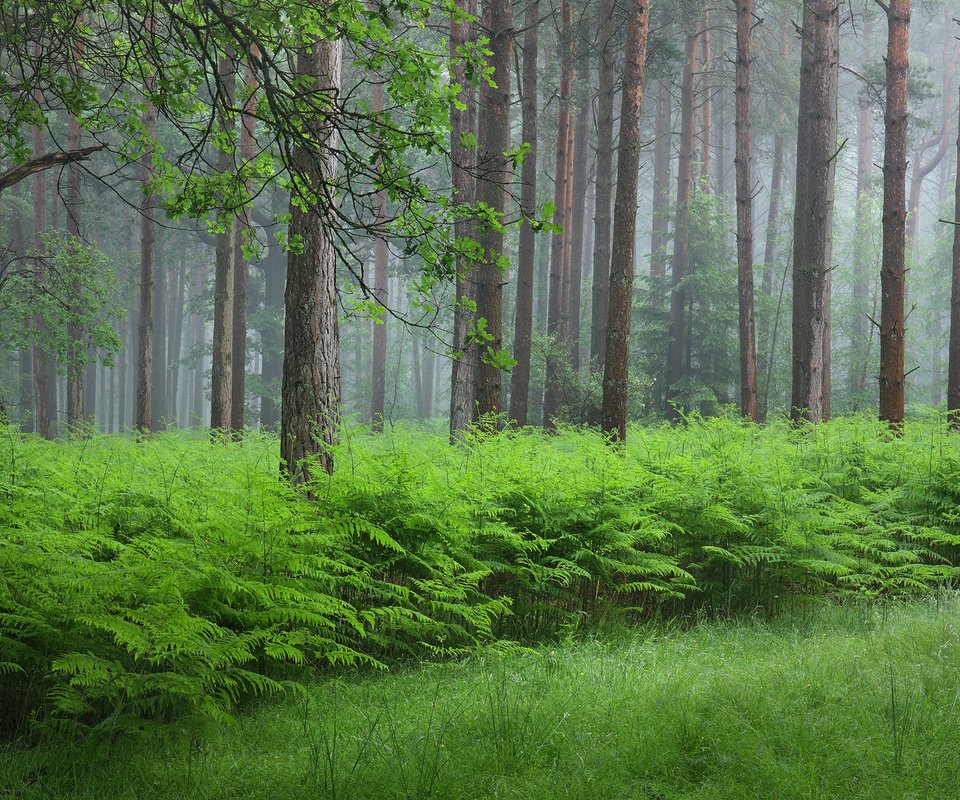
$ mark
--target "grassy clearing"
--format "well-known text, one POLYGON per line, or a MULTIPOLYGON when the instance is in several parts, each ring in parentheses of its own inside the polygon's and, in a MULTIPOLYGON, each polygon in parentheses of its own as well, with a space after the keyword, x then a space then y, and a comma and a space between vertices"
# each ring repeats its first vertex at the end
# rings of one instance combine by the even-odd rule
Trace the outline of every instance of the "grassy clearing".
POLYGON ((49 745, 0 753, 0 796, 89 800, 108 798, 405 798, 582 798, 789 799, 796 798, 956 798, 960 777, 955 734, 960 727, 960 606, 953 600, 942 607, 919 603, 866 612, 863 607, 812 611, 770 623, 709 623, 669 634, 646 629, 514 655, 357 678, 328 678, 311 685, 305 698, 266 701, 231 723, 215 723, 204 731, 122 741, 109 752, 49 745))

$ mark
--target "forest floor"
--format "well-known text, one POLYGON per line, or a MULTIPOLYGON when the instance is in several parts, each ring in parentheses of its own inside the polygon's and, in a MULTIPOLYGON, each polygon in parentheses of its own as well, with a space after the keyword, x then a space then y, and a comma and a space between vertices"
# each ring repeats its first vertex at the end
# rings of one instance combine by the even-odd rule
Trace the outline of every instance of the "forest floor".
POLYGON ((899 800, 960 797, 960 701, 960 606, 955 600, 866 607, 862 605, 794 610, 771 622, 703 623, 684 630, 649 627, 619 630, 508 656, 480 656, 463 662, 317 680, 303 697, 263 701, 238 716, 235 723, 210 723, 191 732, 127 739, 111 747, 41 745, 28 750, 0 749, 0 798, 222 798, 509 798, 700 799, 887 798, 899 800))

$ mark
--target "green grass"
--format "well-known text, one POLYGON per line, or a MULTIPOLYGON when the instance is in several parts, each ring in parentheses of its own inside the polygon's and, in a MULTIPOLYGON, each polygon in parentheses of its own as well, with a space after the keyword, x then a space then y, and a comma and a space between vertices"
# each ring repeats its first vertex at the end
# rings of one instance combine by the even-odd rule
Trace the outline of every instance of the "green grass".
POLYGON ((670 633, 645 628, 506 657, 479 658, 455 665, 427 666, 382 675, 321 679, 301 698, 265 701, 230 723, 214 723, 206 731, 123 740, 109 750, 46 744, 29 750, 0 750, 0 797, 96 800, 111 798, 406 798, 582 798, 792 799, 813 798, 927 799, 960 797, 960 758, 955 741, 960 725, 960 606, 953 600, 939 608, 928 602, 868 611, 862 606, 809 611, 772 622, 709 623, 670 633))

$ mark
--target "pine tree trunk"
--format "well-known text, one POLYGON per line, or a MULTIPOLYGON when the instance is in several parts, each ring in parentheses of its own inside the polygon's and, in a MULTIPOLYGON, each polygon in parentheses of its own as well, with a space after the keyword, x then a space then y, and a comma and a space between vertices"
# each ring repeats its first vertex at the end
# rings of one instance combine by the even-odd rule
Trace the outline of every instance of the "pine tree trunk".
POLYGON ((953 430, 960 430, 960 124, 958 124, 957 149, 955 177, 955 207, 953 231, 951 313, 948 364, 947 406, 950 425, 953 430))
MULTIPOLYGON (((38 338, 34 340, 32 357, 33 361, 35 424, 36 432, 45 439, 52 439, 50 394, 52 389, 49 379, 50 354, 44 351, 39 345, 39 336, 44 324, 42 316, 38 313, 33 316, 33 326, 38 338)), ((42 171, 35 174, 32 181, 32 190, 34 237, 33 246, 38 251, 42 246, 42 237, 46 232, 46 174, 42 171)), ((36 125, 33 129, 33 156, 39 156, 44 150, 44 129, 36 125)), ((34 269, 34 279, 39 286, 44 280, 42 263, 37 262, 34 269)), ((39 93, 34 98, 39 101, 39 93)))
MULTIPOLYGON (((514 357, 517 362, 511 373, 510 406, 510 419, 519 427, 527 424, 530 387, 531 347, 533 320, 533 290, 536 253, 536 235, 531 224, 523 221, 519 234, 514 339, 514 357)), ((522 140, 531 147, 522 164, 520 208, 525 219, 533 219, 537 209, 537 143, 538 84, 537 80, 538 46, 539 0, 526 0, 524 28, 522 87, 522 140)))
POLYGON ((168 421, 167 390, 167 378, 168 368, 166 355, 167 351, 167 309, 168 303, 167 274, 163 264, 163 248, 158 242, 155 246, 154 275, 154 313, 152 343, 153 347, 151 389, 153 408, 153 431, 162 430, 168 421))
POLYGON ((735 149, 739 318, 740 402, 741 415, 759 422, 759 412, 757 398, 757 373, 755 331, 753 263, 753 219, 752 196, 753 190, 750 91, 752 0, 737 0, 736 12, 737 24, 736 86, 735 101, 736 135, 735 149))
POLYGON ((600 0, 600 53, 598 91, 596 193, 591 320, 591 345, 590 356, 592 368, 602 372, 606 354, 607 318, 609 300, 613 173, 613 131, 615 36, 614 0, 600 0))
MULTIPOLYGON (((512 50, 512 14, 510 0, 489 0, 490 65, 495 86, 483 84, 481 105, 482 113, 478 146, 481 161, 477 189, 477 200, 484 203, 498 215, 505 213, 506 187, 510 178, 510 166, 506 154, 509 149, 510 65, 512 50)), ((483 250, 483 261, 477 267, 477 317, 486 321, 486 341, 483 349, 498 352, 502 349, 501 313, 503 276, 498 262, 504 256, 504 233, 502 227, 486 226, 481 230, 479 240, 483 250)), ((477 373, 476 399, 479 416, 500 414, 502 370, 494 364, 481 362, 477 373)))
POLYGON ((702 125, 700 133, 700 156, 701 168, 700 173, 708 190, 712 187, 712 162, 711 158, 712 122, 712 75, 711 24, 709 11, 705 11, 703 19, 701 39, 701 56, 699 76, 697 81, 701 110, 702 125))
POLYGON ((881 273, 880 364, 879 385, 880 394, 879 417, 901 433, 904 418, 905 354, 905 241, 906 207, 905 188, 907 156, 907 81, 909 46, 910 0, 891 0, 888 11, 888 42, 886 62, 886 89, 884 127, 883 243, 881 273))
MULTIPOLYGON (((260 331, 262 354, 262 381, 267 392, 274 392, 280 387, 282 379, 284 328, 283 322, 284 306, 284 289, 286 277, 286 256, 275 236, 270 243, 266 258, 261 262, 265 271, 264 308, 268 313, 264 315, 265 323, 260 331)), ((272 395, 266 393, 261 400, 260 423, 262 427, 274 429, 280 424, 280 404, 275 401, 272 395)))
MULTIPOLYGON (((461 258, 456 265, 457 276, 452 349, 454 354, 451 372, 450 441, 456 441, 475 419, 476 411, 475 401, 479 354, 477 344, 468 340, 468 336, 477 316, 469 307, 476 299, 475 265, 461 258)), ((452 105, 450 110, 452 179, 455 203, 472 203, 475 198, 474 172, 475 152, 463 142, 465 138, 475 134, 476 112, 475 90, 467 81, 465 64, 459 60, 458 51, 471 40, 472 26, 469 21, 458 22, 450 18, 449 51, 452 64, 451 80, 462 87, 460 97, 465 109, 452 105)), ((473 225, 466 220, 457 222, 455 232, 458 239, 468 239, 476 236, 473 225)), ((457 0, 458 7, 465 13, 474 14, 477 0, 457 0)))
POLYGON ((168 414, 176 426, 180 427, 182 422, 178 410, 178 401, 181 367, 180 361, 182 350, 183 338, 185 295, 185 266, 182 256, 178 259, 174 300, 168 328, 168 342, 167 363, 169 367, 170 379, 168 383, 168 414))
POLYGON ((602 405, 602 430, 620 442, 625 441, 628 404, 628 370, 634 271, 637 205, 637 186, 640 161, 640 124, 649 22, 649 9, 646 0, 633 0, 630 9, 623 81, 616 195, 612 244, 610 295, 602 405))
POLYGON ((795 214, 794 218, 792 419, 819 422, 824 416, 825 374, 824 353, 829 344, 827 318, 829 314, 827 282, 831 266, 835 163, 836 159, 839 10, 837 0, 806 0, 803 16, 795 214))
POLYGON ((583 51, 579 57, 578 74, 579 85, 578 98, 578 113, 574 136, 575 143, 572 167, 572 228, 570 234, 571 249, 570 262, 567 337, 568 337, 570 366, 577 373, 580 369, 580 334, 583 257, 583 245, 585 228, 587 189, 587 171, 590 148, 589 134, 590 130, 591 105, 590 54, 587 42, 582 41, 587 37, 581 37, 583 51))
POLYGON ((569 184, 572 171, 570 167, 573 155, 570 151, 572 142, 571 97, 574 74, 574 48, 572 8, 568 0, 561 1, 560 57, 560 78, 557 119, 557 141, 554 176, 554 224, 563 227, 563 232, 552 235, 551 242, 547 331, 551 341, 547 351, 543 405, 543 426, 549 430, 555 428, 555 418, 559 411, 561 372, 565 361, 564 322, 565 303, 564 284, 567 275, 567 292, 569 288, 567 265, 569 222, 568 201, 572 200, 572 189, 569 184))
POLYGON ((667 249, 669 238, 669 224, 667 215, 670 201, 670 181, 671 177, 670 154, 672 132, 670 83, 668 79, 660 79, 657 83, 658 88, 656 102, 654 140, 654 165, 652 219, 650 277, 656 281, 662 282, 665 278, 668 260, 667 249))
MULTIPOLYGON (((330 448, 336 442, 340 420, 339 330, 336 279, 336 249, 331 235, 333 210, 325 207, 325 196, 321 188, 305 209, 291 201, 289 234, 303 241, 302 253, 289 252, 285 298, 285 336, 281 423, 281 457, 285 471, 296 484, 310 479, 312 466, 303 460, 316 456, 319 469, 331 473, 333 469, 333 454, 330 448)), ((293 153, 293 166, 308 187, 325 187, 334 183, 337 166, 335 152, 338 136, 327 115, 318 110, 308 121, 308 134, 325 149, 323 158, 298 146, 293 153)), ((298 53, 296 71, 300 79, 338 95, 341 81, 341 43, 336 40, 322 40, 298 53)))
MULTIPOLYGON (((676 386, 684 376, 687 350, 686 319, 687 292, 682 283, 686 275, 689 244, 689 216, 693 177, 692 173, 694 150, 694 90, 693 71, 695 64, 697 35, 691 32, 686 38, 686 57, 681 88, 681 123, 678 171, 678 183, 671 282, 671 301, 666 383, 668 399, 676 396, 676 386)), ((677 414, 671 404, 667 409, 667 415, 673 419, 677 414)))
MULTIPOLYGON (((237 225, 231 209, 220 209, 226 220, 226 230, 217 234, 216 247, 216 262, 214 282, 213 325, 213 342, 211 372, 211 430, 231 431, 233 427, 231 416, 233 404, 232 396, 234 356, 233 331, 236 244, 235 239, 237 225)), ((219 86, 223 95, 219 102, 225 107, 220 112, 219 127, 223 134, 232 138, 234 134, 234 125, 225 108, 231 105, 235 92, 235 75, 233 59, 228 55, 221 58, 218 64, 219 86)), ((219 152, 216 170, 222 174, 232 172, 234 165, 234 156, 228 152, 219 152)))
MULTIPOLYGON (((81 291, 79 285, 73 284, 69 288, 70 321, 68 325, 67 364, 67 421, 70 431, 79 431, 78 427, 84 420, 83 390, 84 360, 86 355, 85 332, 78 321, 82 310, 78 307, 81 291)), ((67 232, 70 236, 80 238, 81 170, 79 162, 73 162, 68 166, 67 188, 65 202, 67 213, 67 232)), ((71 115, 68 124, 67 149, 72 150, 79 149, 81 138, 80 119, 71 115)), ((71 69, 76 76, 81 70, 82 45, 76 41, 71 45, 72 64, 71 69)), ((82 24, 82 11, 77 18, 77 24, 82 24)))

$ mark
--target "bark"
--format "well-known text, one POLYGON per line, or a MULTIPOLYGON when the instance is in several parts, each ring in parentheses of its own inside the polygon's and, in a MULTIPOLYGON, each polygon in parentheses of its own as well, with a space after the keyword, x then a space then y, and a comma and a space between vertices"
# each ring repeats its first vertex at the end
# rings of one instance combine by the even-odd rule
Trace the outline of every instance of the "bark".
POLYGON ((910 0, 891 0, 887 13, 888 27, 888 42, 886 62, 886 89, 884 123, 883 240, 881 272, 880 365, 879 386, 880 392, 879 417, 897 431, 901 431, 904 417, 905 294, 905 241, 906 207, 905 201, 907 126, 907 81, 910 13, 910 0))
POLYGON ((563 227, 562 233, 555 234, 551 239, 547 332, 552 341, 547 353, 543 404, 543 426, 551 430, 560 405, 560 385, 562 368, 565 361, 564 322, 564 283, 567 267, 569 222, 568 201, 573 198, 569 180, 571 176, 572 145, 571 95, 574 72, 574 44, 571 6, 568 0, 562 0, 561 52, 557 123, 557 141, 554 178, 554 224, 563 227))
POLYGON ((590 356, 592 368, 602 371, 605 359, 610 275, 613 168, 613 123, 615 36, 614 0, 600 0, 600 48, 598 91, 596 193, 591 322, 591 343, 590 356))
POLYGON ((176 273, 175 294, 173 295, 172 312, 169 316, 170 321, 168 325, 168 347, 166 360, 169 367, 168 396, 168 415, 178 428, 182 422, 178 409, 178 399, 181 367, 180 362, 183 338, 185 295, 185 268, 182 256, 178 261, 178 265, 176 273))
MULTIPOLYGON (((205 260, 201 260, 195 269, 191 290, 191 296, 194 307, 193 326, 193 333, 194 347, 197 351, 197 362, 193 371, 193 381, 189 416, 192 425, 204 425, 203 402, 204 398, 205 320, 200 310, 199 299, 202 295, 207 281, 207 265, 205 260)), ((279 292, 282 305, 282 283, 279 292)))
POLYGON ((698 92, 701 96, 701 113, 702 125, 700 133, 700 171, 707 187, 711 187, 712 169, 711 157, 712 123, 712 77, 711 24, 709 11, 704 13, 701 40, 701 52, 700 71, 698 83, 698 92))
MULTIPOLYGON (((211 373, 211 429, 229 431, 233 429, 232 411, 233 405, 232 397, 234 357, 233 324, 236 264, 236 246, 235 239, 237 226, 233 209, 222 208, 219 212, 224 215, 226 228, 216 236, 216 261, 214 282, 213 325, 213 343, 211 373)), ((232 138, 235 126, 226 109, 231 105, 235 92, 235 76, 233 59, 228 55, 221 57, 218 66, 218 82, 222 96, 219 101, 224 109, 220 111, 218 124, 224 134, 232 138)), ((232 171, 234 166, 233 155, 228 152, 219 152, 216 169, 222 174, 232 171)))
MULTIPOLYGON (((385 312, 378 322, 373 323, 371 421, 374 431, 382 431, 384 422, 386 373, 387 337, 387 316, 385 312)), ((388 244, 384 235, 379 235, 375 243, 374 300, 385 311, 389 301, 388 278, 388 244)), ((387 212, 387 190, 380 190, 376 197, 376 215, 378 224, 383 225, 387 212)), ((373 85, 373 112, 378 113, 383 111, 383 85, 378 81, 373 85)))
MULTIPOLYGON (((685 356, 687 351, 686 318, 687 292, 683 284, 686 274, 689 243, 689 216, 693 177, 692 173, 694 144, 694 92, 693 71, 696 54, 696 33, 690 33, 686 40, 686 57, 681 88, 681 122, 677 196, 671 283, 672 288, 667 363, 667 397, 676 396, 676 386, 684 376, 685 356)), ((676 410, 670 405, 667 410, 668 416, 676 417, 676 410)))
POLYGON ((572 207, 570 241, 569 295, 567 306, 567 334, 569 345, 569 359, 571 368, 575 371, 580 370, 580 332, 583 255, 587 194, 587 171, 590 147, 589 138, 589 125, 591 108, 590 95, 590 53, 584 43, 578 67, 579 86, 578 97, 578 115, 574 135, 574 151, 572 163, 572 207))
MULTIPOLYGON (((302 251, 289 253, 285 299, 285 326, 281 428, 281 458, 286 472, 295 483, 311 479, 313 464, 304 460, 316 457, 318 468, 329 473, 333 470, 332 445, 336 442, 340 418, 339 404, 340 394, 339 339, 335 244, 331 235, 334 223, 331 199, 323 190, 334 182, 337 165, 334 151, 338 143, 337 132, 328 115, 318 110, 307 121, 309 135, 324 148, 321 155, 298 146, 293 150, 293 165, 305 185, 316 190, 316 197, 304 204, 295 197, 291 200, 290 236, 303 244, 302 251)), ((298 53, 296 72, 302 80, 311 81, 333 101, 339 97, 341 74, 341 43, 336 40, 322 40, 298 53)))
MULTIPOLYGON (((85 334, 78 322, 80 311, 79 307, 80 287, 76 285, 69 287, 70 321, 68 325, 67 368, 67 423, 71 431, 79 430, 79 426, 84 420, 84 360, 86 355, 85 334)), ((65 201, 67 216, 66 230, 69 236, 80 237, 81 177, 79 162, 73 161, 68 165, 67 187, 65 201)), ((74 151, 80 148, 81 131, 79 121, 75 116, 71 116, 68 125, 68 151, 74 151)), ((73 69, 78 71, 81 54, 78 45, 73 46, 73 69)))
POLYGON ((803 16, 795 212, 794 221, 792 418, 818 422, 825 416, 825 375, 824 352, 829 345, 828 324, 827 283, 831 262, 837 120, 839 9, 836 0, 806 0, 803 16))
POLYGON ((649 22, 649 7, 646 0, 633 0, 630 9, 623 81, 616 195, 612 247, 610 293, 606 349, 607 355, 603 376, 602 430, 620 442, 625 441, 628 403, 628 371, 637 206, 637 187, 640 159, 640 123, 649 22))
POLYGON ((518 426, 527 425, 530 381, 534 273, 536 256, 536 235, 531 224, 527 221, 535 216, 537 203, 537 140, 538 84, 537 80, 539 0, 526 0, 524 28, 522 87, 522 140, 531 147, 522 164, 520 207, 525 220, 520 227, 515 310, 514 345, 514 357, 517 362, 511 374, 510 419, 518 426))
MULTIPOLYGON (((479 353, 476 343, 469 341, 469 334, 477 316, 469 309, 469 304, 476 300, 476 287, 472 261, 460 257, 456 266, 457 275, 452 350, 454 354, 451 372, 450 441, 456 441, 475 419, 476 409, 475 398, 479 353)), ((457 56, 457 51, 471 40, 471 23, 465 21, 459 22, 451 17, 449 41, 449 51, 452 63, 451 81, 461 86, 460 98, 465 108, 450 106, 452 179, 454 200, 461 203, 473 203, 475 192, 473 174, 475 162, 475 152, 464 143, 464 137, 474 133, 476 117, 475 89, 468 83, 465 64, 457 56)), ((472 238, 475 234, 470 221, 462 220, 456 224, 456 237, 461 240, 472 238)), ((476 8, 476 0, 457 0, 458 9, 471 14, 476 8)))
POLYGON ((162 430, 170 419, 167 401, 167 380, 168 374, 167 351, 167 316, 168 298, 167 273, 163 263, 163 249, 159 244, 155 244, 154 271, 154 306, 153 313, 151 389, 153 409, 153 431, 162 430))
POLYGON ((87 160, 92 154, 104 149, 105 145, 95 145, 71 148, 68 143, 68 149, 49 153, 42 153, 35 149, 31 158, 18 165, 0 173, 0 192, 32 176, 36 176, 45 171, 53 168, 74 165, 81 161, 87 160))
POLYGON ((750 91, 752 0, 737 0, 736 13, 737 24, 736 35, 737 42, 735 107, 736 129, 735 154, 737 220, 737 237, 740 385, 740 415, 759 421, 755 332, 753 262, 753 219, 752 196, 753 190, 750 91))
MULTIPOLYGON (((250 260, 243 251, 244 232, 252 231, 252 214, 250 205, 246 204, 240 212, 236 231, 234 255, 234 282, 232 328, 231 410, 230 417, 233 431, 242 431, 245 424, 247 328, 247 318, 249 298, 249 274, 250 260)), ((250 60, 260 57, 257 45, 251 45, 250 56, 246 61, 244 79, 247 97, 241 117, 239 140, 239 153, 242 169, 250 168, 255 154, 257 101, 256 93, 259 85, 250 60)), ((245 193, 248 198, 252 195, 253 185, 251 179, 245 179, 245 193)))
MULTIPOLYGON (((154 285, 156 238, 156 223, 153 216, 158 201, 151 187, 153 177, 152 150, 147 149, 141 157, 141 181, 145 192, 140 210, 141 216, 140 247, 141 253, 137 348, 135 401, 135 427, 144 435, 153 429, 153 404, 152 389, 153 355, 154 285)), ((155 77, 147 75, 146 105, 143 118, 144 129, 148 141, 152 141, 156 134, 156 111, 150 96, 156 86, 155 77)), ((148 17, 147 24, 151 30, 151 21, 148 17)))
MULTIPOLYGON (((505 211, 505 192, 510 176, 510 168, 506 153, 509 149, 510 66, 512 43, 512 14, 510 0, 489 0, 490 65, 495 86, 484 85, 480 131, 478 144, 481 158, 476 200, 484 203, 500 217, 505 211)), ((499 352, 502 346, 501 315, 503 277, 499 262, 504 254, 504 233, 502 227, 484 226, 479 239, 484 254, 477 270, 477 317, 486 321, 486 340, 484 348, 499 352)), ((479 416, 500 414, 502 370, 494 364, 481 362, 477 371, 476 401, 479 416)))
MULTIPOLYGON (((283 349, 283 337, 284 288, 286 277, 286 257, 274 235, 268 251, 267 256, 262 262, 265 273, 264 305, 269 314, 264 315, 265 323, 260 332, 262 355, 262 380, 268 392, 275 391, 280 387, 282 379, 283 349)), ((265 395, 261 400, 260 424, 264 427, 276 429, 280 421, 280 404, 275 401, 272 396, 265 395)))
POLYGON ((951 313, 948 364, 947 403, 949 424, 953 430, 960 430, 960 123, 958 129, 955 180, 955 206, 953 232, 952 267, 951 313))

